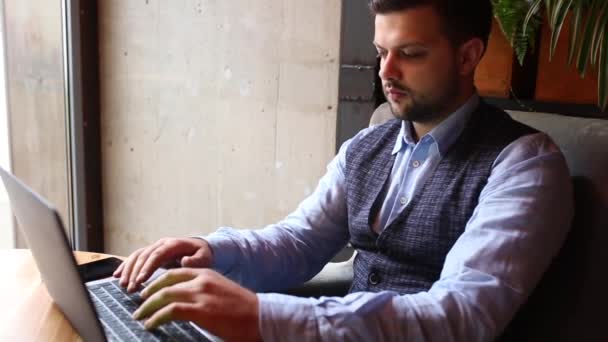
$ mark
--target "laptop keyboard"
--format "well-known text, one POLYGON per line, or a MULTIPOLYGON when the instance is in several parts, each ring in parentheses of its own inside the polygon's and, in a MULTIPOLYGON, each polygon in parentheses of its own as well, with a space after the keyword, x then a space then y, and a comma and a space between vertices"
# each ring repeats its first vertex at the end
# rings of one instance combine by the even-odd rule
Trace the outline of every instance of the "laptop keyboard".
POLYGON ((129 294, 118 283, 118 279, 109 282, 87 286, 106 335, 107 341, 211 341, 187 322, 177 321, 165 324, 154 330, 150 331, 146 330, 141 322, 137 321, 132 318, 132 314, 143 301, 138 293, 129 294))

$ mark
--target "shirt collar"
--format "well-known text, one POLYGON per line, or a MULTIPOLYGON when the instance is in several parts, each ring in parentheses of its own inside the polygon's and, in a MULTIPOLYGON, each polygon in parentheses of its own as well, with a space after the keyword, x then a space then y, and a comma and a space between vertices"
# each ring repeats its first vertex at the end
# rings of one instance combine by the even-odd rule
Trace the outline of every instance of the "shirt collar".
MULTIPOLYGON (((476 92, 458 109, 447 117, 447 118, 426 135, 432 138, 437 145, 440 155, 443 156, 463 131, 474 110, 479 105, 480 99, 476 92)), ((393 149, 392 154, 396 154, 402 149, 404 144, 412 145, 416 145, 414 137, 412 123, 403 119, 401 128, 397 140, 393 149)), ((420 141, 425 138, 421 137, 420 141)))

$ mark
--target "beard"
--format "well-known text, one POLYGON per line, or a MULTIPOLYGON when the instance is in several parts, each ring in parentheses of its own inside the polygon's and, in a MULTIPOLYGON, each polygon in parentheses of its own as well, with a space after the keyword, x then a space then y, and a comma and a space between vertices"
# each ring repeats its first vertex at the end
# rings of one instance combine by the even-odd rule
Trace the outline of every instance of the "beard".
POLYGON ((431 122, 445 114, 444 111, 449 108, 457 97, 459 92, 459 85, 456 73, 450 73, 448 78, 439 86, 435 87, 432 92, 425 93, 412 90, 411 88, 392 80, 383 82, 383 91, 386 98, 390 105, 392 114, 398 119, 407 121, 424 123, 431 122), (406 95, 396 101, 392 100, 387 92, 389 88, 396 89, 406 95))

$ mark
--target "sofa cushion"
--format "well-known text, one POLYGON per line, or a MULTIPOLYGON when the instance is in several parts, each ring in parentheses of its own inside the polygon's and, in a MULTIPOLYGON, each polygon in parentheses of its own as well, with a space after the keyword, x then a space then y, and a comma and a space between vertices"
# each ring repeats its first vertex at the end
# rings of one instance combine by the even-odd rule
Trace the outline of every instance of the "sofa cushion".
POLYGON ((562 150, 566 158, 573 179, 575 198, 575 215, 570 233, 562 249, 527 302, 506 331, 503 340, 516 341, 522 340, 563 341, 608 341, 608 326, 605 321, 605 309, 608 305, 608 294, 605 289, 608 282, 608 272, 605 271, 608 260, 608 120, 580 118, 544 113, 510 111, 513 118, 548 134, 562 150))

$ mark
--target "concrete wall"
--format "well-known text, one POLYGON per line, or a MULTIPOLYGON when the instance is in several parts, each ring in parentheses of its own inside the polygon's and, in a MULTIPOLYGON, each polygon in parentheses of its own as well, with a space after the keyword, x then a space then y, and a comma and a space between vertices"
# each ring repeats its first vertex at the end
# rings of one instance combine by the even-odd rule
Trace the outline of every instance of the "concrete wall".
POLYGON ((106 252, 124 254, 164 236, 184 236, 209 233, 221 225, 240 227, 259 227, 278 220, 293 210, 304 197, 312 192, 335 150, 336 112, 338 93, 340 19, 341 1, 325 0, 191 1, 148 0, 144 1, 105 0, 99 2, 102 134, 103 191, 106 252))
MULTIPOLYGON (((68 221, 68 190, 64 93, 61 16, 61 1, 30 1, 12 0, 4 1, 7 68, 7 91, 9 125, 11 133, 11 152, 13 172, 27 184, 49 200, 57 207, 66 225, 68 221)), ((24 247, 24 242, 17 234, 17 246, 24 247)))

